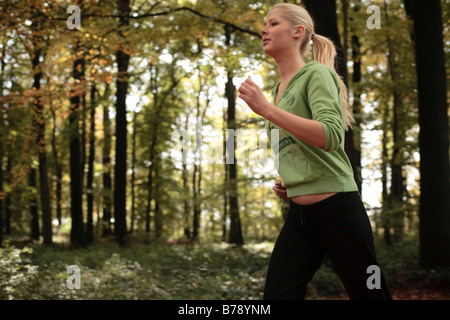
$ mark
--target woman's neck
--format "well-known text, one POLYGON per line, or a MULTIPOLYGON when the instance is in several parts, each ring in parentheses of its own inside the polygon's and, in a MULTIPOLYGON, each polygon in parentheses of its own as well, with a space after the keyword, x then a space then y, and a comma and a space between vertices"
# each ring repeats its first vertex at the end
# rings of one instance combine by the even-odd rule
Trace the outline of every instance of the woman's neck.
POLYGON ((305 64, 304 60, 302 58, 299 54, 294 54, 296 55, 285 56, 276 60, 276 62, 279 68, 280 78, 281 76, 281 82, 286 85, 292 78, 305 64))

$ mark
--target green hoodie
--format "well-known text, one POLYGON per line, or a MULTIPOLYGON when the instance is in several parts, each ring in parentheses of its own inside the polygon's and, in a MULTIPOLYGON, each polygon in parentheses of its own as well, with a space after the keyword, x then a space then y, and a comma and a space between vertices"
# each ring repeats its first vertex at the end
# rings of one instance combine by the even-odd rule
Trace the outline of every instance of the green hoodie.
MULTIPOLYGON (((351 165, 344 149, 344 120, 342 103, 340 93, 340 88, 337 77, 333 70, 313 60, 307 63, 289 82, 277 106, 282 109, 298 116, 318 121, 322 124, 325 135, 325 145, 324 149, 313 146, 299 139, 285 130, 266 120, 266 126, 269 138, 271 129, 279 129, 279 142, 271 141, 272 148, 278 155, 278 171, 286 188, 288 197, 322 193, 358 191, 355 181, 351 165)), ((279 84, 272 90, 272 97, 276 100, 279 84)))

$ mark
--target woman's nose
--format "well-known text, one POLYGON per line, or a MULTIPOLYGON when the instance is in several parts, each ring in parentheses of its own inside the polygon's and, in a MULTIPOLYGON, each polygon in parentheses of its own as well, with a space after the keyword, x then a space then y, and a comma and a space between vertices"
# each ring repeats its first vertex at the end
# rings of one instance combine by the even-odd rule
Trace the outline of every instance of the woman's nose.
POLYGON ((268 33, 266 31, 264 26, 260 31, 260 34, 263 36, 268 33))

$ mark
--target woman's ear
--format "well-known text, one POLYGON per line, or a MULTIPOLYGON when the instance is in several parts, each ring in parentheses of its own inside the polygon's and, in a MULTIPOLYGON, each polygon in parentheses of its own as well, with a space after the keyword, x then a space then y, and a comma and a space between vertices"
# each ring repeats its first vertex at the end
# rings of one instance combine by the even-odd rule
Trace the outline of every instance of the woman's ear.
POLYGON ((305 32, 305 27, 301 25, 300 25, 295 28, 294 37, 296 39, 301 38, 305 32))

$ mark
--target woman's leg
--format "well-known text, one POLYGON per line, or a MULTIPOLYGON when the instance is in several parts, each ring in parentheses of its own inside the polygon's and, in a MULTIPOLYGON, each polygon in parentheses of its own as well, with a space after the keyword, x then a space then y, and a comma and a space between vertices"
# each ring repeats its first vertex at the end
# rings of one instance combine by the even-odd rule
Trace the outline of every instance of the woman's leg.
POLYGON ((392 299, 387 283, 377 261, 370 222, 358 192, 340 193, 330 201, 310 206, 307 210, 313 229, 314 238, 320 243, 331 260, 336 271, 340 277, 348 294, 351 299, 375 299, 388 300, 392 299), (380 272, 374 276, 379 276, 378 282, 382 285, 377 289, 367 283, 374 271, 369 266, 374 266, 380 272))
POLYGON ((318 243, 311 238, 307 227, 304 220, 304 206, 290 202, 290 206, 287 218, 274 247, 268 268, 264 293, 264 299, 270 300, 281 299, 304 299, 306 294, 307 284, 321 265, 324 255, 323 250, 318 243))

